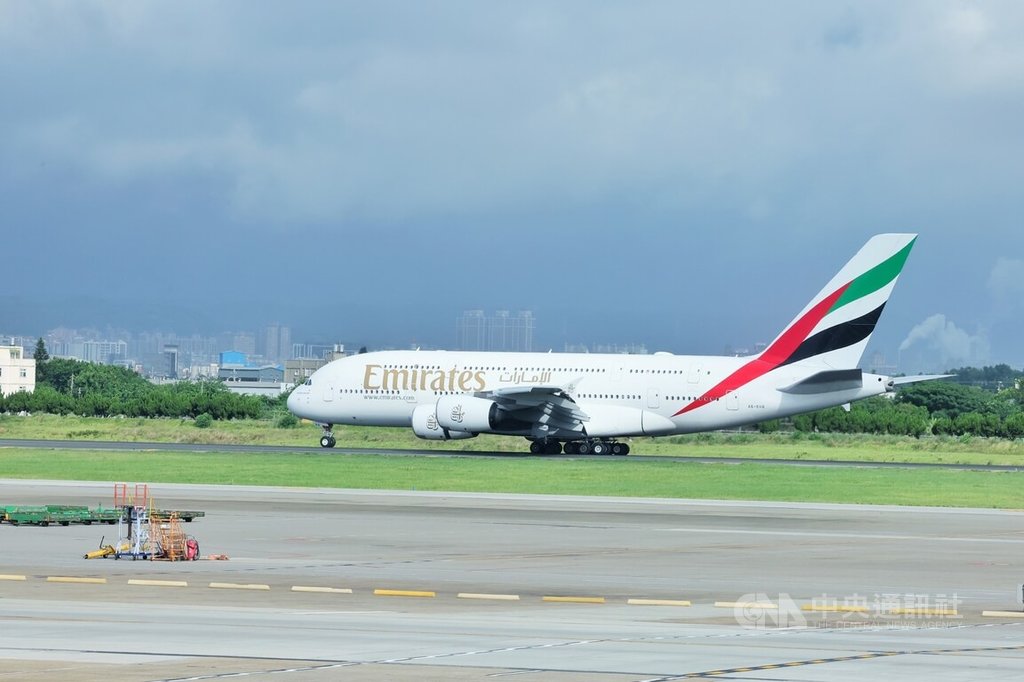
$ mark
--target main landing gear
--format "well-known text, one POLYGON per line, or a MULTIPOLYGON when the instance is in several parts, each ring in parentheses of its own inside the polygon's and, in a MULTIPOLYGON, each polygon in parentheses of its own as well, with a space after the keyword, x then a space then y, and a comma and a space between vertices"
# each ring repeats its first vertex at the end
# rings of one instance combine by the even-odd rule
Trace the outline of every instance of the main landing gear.
POLYGON ((323 448, 334 448, 336 441, 332 431, 332 424, 321 424, 323 434, 320 440, 320 446, 323 448))
POLYGON ((557 455, 562 453, 562 446, 560 442, 556 440, 533 440, 530 445, 530 452, 533 454, 557 455))
POLYGON ((553 455, 562 453, 576 455, 609 455, 624 456, 629 454, 630 449, 628 444, 612 441, 600 440, 568 441, 563 445, 559 441, 546 439, 531 440, 530 449, 531 454, 540 454, 553 455))

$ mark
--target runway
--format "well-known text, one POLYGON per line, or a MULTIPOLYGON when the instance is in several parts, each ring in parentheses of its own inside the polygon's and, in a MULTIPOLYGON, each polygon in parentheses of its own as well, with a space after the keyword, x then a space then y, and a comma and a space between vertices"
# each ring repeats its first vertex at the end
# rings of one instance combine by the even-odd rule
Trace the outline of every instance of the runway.
MULTIPOLYGON (((607 460, 610 455, 532 455, 528 453, 448 450, 433 450, 361 448, 322 448, 318 446, 284 446, 115 441, 0 439, 0 447, 38 448, 66 450, 149 451, 184 452, 285 453, 330 456, 346 455, 419 456, 467 458, 523 458, 607 460)), ((629 460, 732 464, 748 463, 811 467, 896 468, 967 470, 997 472, 1024 472, 1024 466, 1008 465, 942 463, 871 462, 863 461, 685 456, 629 455, 629 460)))
MULTIPOLYGON (((205 553, 225 553, 231 560, 178 563, 82 560, 112 527, 0 527, 0 674, 21 680, 154 680, 271 674, 282 680, 371 679, 484 680, 508 675, 527 680, 771 679, 796 680, 887 678, 1006 679, 1024 675, 1024 619, 986 617, 984 610, 1018 610, 1016 588, 1024 579, 1024 515, 1017 512, 839 505, 173 485, 152 486, 158 506, 203 509, 208 516, 188 526, 205 553), (106 580, 87 583, 51 582, 53 577, 106 580)), ((0 480, 0 504, 109 504, 112 484, 0 480)))

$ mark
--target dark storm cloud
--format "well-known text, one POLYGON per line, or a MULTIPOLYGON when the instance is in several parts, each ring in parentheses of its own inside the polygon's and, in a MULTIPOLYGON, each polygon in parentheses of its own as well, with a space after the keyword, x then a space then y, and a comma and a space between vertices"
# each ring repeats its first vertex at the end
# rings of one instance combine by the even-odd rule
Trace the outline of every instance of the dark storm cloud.
POLYGON ((43 292, 185 298, 216 319, 217 305, 252 306, 253 315, 315 309, 294 323, 329 331, 332 326, 451 344, 455 315, 464 307, 533 307, 552 346, 564 340, 646 341, 650 346, 707 352, 772 337, 871 233, 917 230, 923 234, 879 329, 879 343, 894 351, 916 329, 949 330, 948 324, 919 326, 939 313, 960 332, 986 338, 984 359, 1024 363, 1013 339, 1022 329, 1007 310, 1002 260, 1024 259, 1019 182, 1024 165, 1018 122, 1024 118, 1024 10, 1016 3, 858 3, 853 9, 827 3, 388 3, 92 3, 0 2, 0 84, 6 94, 0 106, 0 220, 25 234, 45 234, 53 249, 32 249, 13 266, 17 282, 46 271, 43 292))

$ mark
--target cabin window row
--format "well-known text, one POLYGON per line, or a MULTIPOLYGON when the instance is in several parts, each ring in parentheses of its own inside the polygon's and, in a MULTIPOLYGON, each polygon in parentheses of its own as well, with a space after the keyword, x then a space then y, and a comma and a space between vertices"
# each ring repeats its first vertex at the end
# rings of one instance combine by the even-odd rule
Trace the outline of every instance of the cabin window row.
MULTIPOLYGON (((608 369, 602 368, 570 368, 560 367, 556 368, 546 367, 512 367, 514 368, 491 366, 468 366, 459 368, 468 371, 498 371, 505 372, 509 371, 520 372, 539 372, 543 371, 558 372, 585 373, 606 373, 608 369)), ((382 366, 385 369, 411 369, 436 370, 451 369, 440 365, 415 365, 386 364, 382 366)))

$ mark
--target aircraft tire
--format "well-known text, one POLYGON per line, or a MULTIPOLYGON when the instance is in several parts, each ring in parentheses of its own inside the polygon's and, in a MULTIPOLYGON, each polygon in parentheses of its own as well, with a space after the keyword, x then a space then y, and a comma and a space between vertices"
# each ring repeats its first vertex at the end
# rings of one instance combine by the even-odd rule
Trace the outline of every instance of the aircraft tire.
POLYGON ((627 454, 629 448, 625 444, 616 442, 611 445, 611 454, 617 456, 621 456, 627 454))
POLYGON ((603 455, 608 454, 609 447, 606 443, 600 442, 596 442, 592 447, 592 451, 594 455, 603 455))
POLYGON ((585 442, 580 442, 576 447, 576 454, 585 455, 590 454, 591 450, 591 445, 585 442))
POLYGON ((562 446, 560 442, 556 440, 552 440, 547 442, 544 449, 544 454, 551 455, 557 455, 562 453, 562 446))
POLYGON ((336 442, 334 438, 327 436, 323 436, 320 440, 320 446, 323 448, 331 448, 335 446, 336 442))

